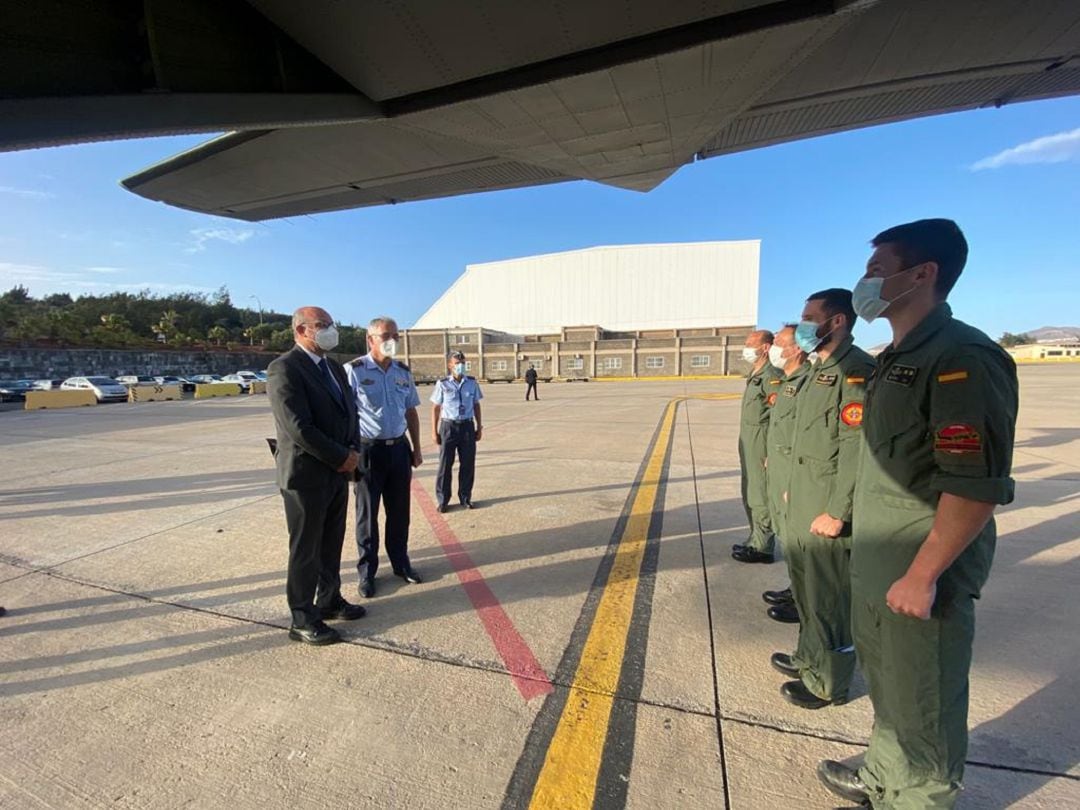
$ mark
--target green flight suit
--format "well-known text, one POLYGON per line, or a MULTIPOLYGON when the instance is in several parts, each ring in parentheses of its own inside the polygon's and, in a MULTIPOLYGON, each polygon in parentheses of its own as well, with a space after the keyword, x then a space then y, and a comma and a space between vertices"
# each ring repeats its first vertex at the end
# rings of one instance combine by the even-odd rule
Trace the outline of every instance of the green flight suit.
POLYGON ((785 524, 787 509, 787 493, 791 470, 791 454, 795 425, 797 395, 805 381, 810 367, 809 363, 804 363, 789 375, 784 375, 778 388, 777 397, 771 408, 766 439, 767 447, 767 485, 770 517, 774 534, 779 538, 786 554, 787 530, 785 524))
POLYGON ((839 703, 845 702, 855 666, 850 614, 850 529, 853 494, 860 448, 862 415, 866 385, 875 365, 872 357, 854 344, 849 334, 825 360, 813 364, 798 395, 789 490, 785 552, 794 600, 800 617, 799 639, 793 660, 807 689, 818 697, 839 703), (846 523, 839 538, 828 538, 811 533, 813 520, 824 513, 846 523))
POLYGON ((742 499, 749 523, 750 533, 745 545, 758 551, 772 554, 775 542, 769 511, 765 464, 766 454, 766 439, 771 404, 775 402, 782 374, 767 359, 761 369, 749 375, 742 400, 738 446, 741 469, 742 499))
POLYGON ((974 603, 990 571, 997 535, 993 518, 939 579, 930 621, 895 615, 886 605, 887 590, 906 573, 930 529, 942 492, 985 503, 1006 504, 1013 499, 1014 483, 1010 475, 1019 386, 1013 359, 983 333, 954 319, 948 304, 941 304, 895 347, 882 352, 868 390, 863 423, 864 440, 855 492, 851 567, 853 628, 856 651, 866 676, 875 713, 874 727, 861 776, 870 788, 874 808, 952 808, 960 791, 967 748, 968 676, 974 627, 974 603))

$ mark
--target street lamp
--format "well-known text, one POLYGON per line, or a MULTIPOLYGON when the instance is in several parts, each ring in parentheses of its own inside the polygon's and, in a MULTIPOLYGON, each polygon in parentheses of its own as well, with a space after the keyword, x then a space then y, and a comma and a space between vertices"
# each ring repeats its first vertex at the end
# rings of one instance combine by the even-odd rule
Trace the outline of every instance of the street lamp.
POLYGON ((259 316, 259 324, 262 325, 263 323, 263 311, 260 298, 253 294, 249 295, 249 299, 253 299, 257 301, 259 316))

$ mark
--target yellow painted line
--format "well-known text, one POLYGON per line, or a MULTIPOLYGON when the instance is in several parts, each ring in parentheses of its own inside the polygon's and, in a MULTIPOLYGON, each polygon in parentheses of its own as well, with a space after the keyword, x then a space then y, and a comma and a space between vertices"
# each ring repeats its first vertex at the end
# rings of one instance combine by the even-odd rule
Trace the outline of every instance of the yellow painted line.
POLYGON ((588 634, 567 700, 550 743, 529 804, 529 810, 590 810, 593 806, 609 723, 625 654, 625 649, 650 527, 662 477, 664 461, 671 441, 678 404, 687 399, 721 400, 740 399, 742 395, 714 393, 675 398, 668 403, 656 441, 635 495, 598 607, 588 634))
POLYGON ((529 805, 530 810, 584 810, 592 807, 611 712, 622 666, 640 571, 664 462, 671 439, 678 399, 668 404, 658 436, 633 502, 613 564, 584 647, 571 691, 550 744, 529 805))

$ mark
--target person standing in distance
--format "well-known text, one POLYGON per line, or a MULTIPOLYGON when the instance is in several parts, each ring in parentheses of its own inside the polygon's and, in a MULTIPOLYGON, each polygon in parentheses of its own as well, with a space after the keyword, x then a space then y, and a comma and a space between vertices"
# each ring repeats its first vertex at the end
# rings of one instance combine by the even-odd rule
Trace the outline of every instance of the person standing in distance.
POLYGON ((851 632, 849 563, 851 544, 852 501, 861 437, 861 426, 866 384, 874 365, 872 358, 853 343, 852 330, 855 320, 850 290, 833 288, 814 293, 807 299, 795 337, 799 348, 815 359, 797 399, 791 478, 788 490, 785 549, 794 600, 801 621, 795 654, 773 653, 771 666, 793 679, 782 685, 781 694, 794 705, 811 710, 845 703, 856 664, 851 632))
POLYGON ((874 710, 874 725, 864 764, 857 772, 829 759, 819 764, 818 775, 826 787, 846 799, 883 808, 919 807, 952 808, 961 792, 968 738, 969 673, 974 631, 974 604, 988 576, 996 542, 994 507, 1012 502, 1015 484, 1010 475, 1018 401, 1018 383, 1014 360, 984 333, 953 318, 947 298, 967 262, 968 243, 955 221, 931 218, 897 226, 876 235, 865 273, 852 292, 855 312, 869 322, 884 314, 892 329, 892 342, 878 357, 865 402, 862 449, 854 493, 851 569, 853 637, 874 710))
POLYGON ((313 645, 333 644, 341 639, 337 631, 325 624, 326 619, 356 620, 365 614, 364 607, 347 603, 340 593, 340 560, 347 519, 348 481, 358 466, 356 407, 349 395, 348 382, 340 364, 325 355, 337 345, 338 335, 332 318, 324 309, 303 306, 292 315, 295 348, 271 362, 268 368, 268 392, 276 429, 277 443, 275 455, 277 482, 282 495, 289 536, 289 553, 286 593, 292 617, 289 638, 313 645))
POLYGON ((529 402, 530 394, 531 392, 535 399, 539 399, 538 395, 537 382, 538 376, 534 366, 531 364, 525 374, 525 380, 527 384, 527 388, 525 400, 529 402))
POLYGON ((378 520, 380 504, 385 508, 385 547, 394 574, 413 584, 422 582, 420 575, 412 568, 408 553, 412 470, 423 462, 419 439, 418 394, 409 368, 395 358, 399 336, 397 325, 393 318, 382 316, 372 320, 368 327, 367 342, 369 353, 346 363, 348 381, 356 401, 361 451, 361 476, 355 485, 356 507, 356 537, 358 552, 359 592, 366 598, 374 597, 380 540, 378 520))
POLYGON ((743 360, 751 366, 743 393, 738 446, 741 470, 741 493, 750 531, 746 542, 733 546, 733 552, 746 549, 772 557, 775 543, 769 512, 766 479, 766 436, 771 406, 775 401, 782 374, 769 361, 768 354, 774 339, 772 332, 758 329, 748 336, 742 352, 743 360))
MULTIPOLYGON (((770 363, 783 372, 776 399, 771 407, 767 435, 767 474, 766 479, 772 528, 781 545, 786 547, 788 528, 786 524, 788 489, 792 463, 792 445, 794 440, 797 397, 806 379, 809 368, 804 351, 800 350, 795 340, 795 325, 788 324, 778 331, 769 353, 770 363)), ((781 623, 796 623, 800 620, 789 588, 767 591, 761 595, 768 605, 767 616, 781 623)), ((757 554, 743 548, 731 555, 740 562, 772 563, 773 555, 757 554)))
POLYGON ((458 496, 460 504, 468 509, 474 508, 472 493, 475 471, 476 443, 482 439, 482 411, 480 403, 483 394, 475 378, 465 375, 465 354, 456 350, 448 356, 448 377, 437 381, 430 399, 433 404, 432 415, 433 439, 440 448, 439 464, 436 479, 436 499, 439 512, 447 512, 452 483, 452 470, 456 453, 460 460, 458 479, 458 496))

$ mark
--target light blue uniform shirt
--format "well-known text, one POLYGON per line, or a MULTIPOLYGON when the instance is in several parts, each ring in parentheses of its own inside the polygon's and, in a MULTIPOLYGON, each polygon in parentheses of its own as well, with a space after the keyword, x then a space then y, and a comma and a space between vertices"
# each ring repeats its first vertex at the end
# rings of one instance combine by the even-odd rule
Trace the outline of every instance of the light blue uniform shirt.
POLYGON ((430 398, 430 402, 442 406, 441 418, 452 420, 468 420, 474 418, 475 404, 484 397, 477 381, 473 377, 462 376, 460 383, 451 376, 437 382, 430 398))
POLYGON ((349 382, 355 396, 358 410, 359 431, 362 438, 373 439, 390 439, 402 436, 406 430, 406 410, 419 406, 420 400, 410 371, 397 361, 393 361, 385 372, 368 354, 345 365, 349 382))

